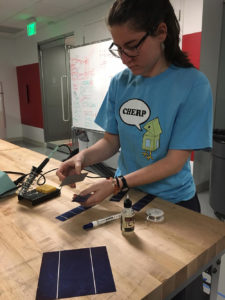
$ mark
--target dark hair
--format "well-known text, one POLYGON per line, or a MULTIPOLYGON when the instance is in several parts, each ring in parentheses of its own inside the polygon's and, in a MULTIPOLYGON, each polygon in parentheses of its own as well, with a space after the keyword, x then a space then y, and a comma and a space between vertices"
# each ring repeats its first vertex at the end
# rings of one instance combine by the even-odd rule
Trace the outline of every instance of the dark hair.
POLYGON ((193 67, 193 66, 188 57, 179 47, 179 40, 180 28, 179 23, 176 16, 173 8, 169 0, 116 0, 110 10, 108 15, 107 22, 108 26, 112 27, 114 25, 121 25, 127 23, 136 30, 142 30, 148 32, 154 36, 159 24, 163 21, 167 26, 167 36, 164 42, 165 48, 165 57, 167 61, 172 63, 177 66, 184 67, 193 67))

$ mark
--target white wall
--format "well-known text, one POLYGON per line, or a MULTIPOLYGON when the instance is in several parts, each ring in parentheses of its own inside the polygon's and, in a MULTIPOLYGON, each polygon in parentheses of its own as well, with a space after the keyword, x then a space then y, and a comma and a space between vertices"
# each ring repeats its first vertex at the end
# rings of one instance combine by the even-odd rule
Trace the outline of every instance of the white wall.
POLYGON ((199 32, 203 31, 202 30, 202 18, 203 4, 203 0, 183 0, 183 4, 182 4, 184 12, 183 25, 183 35, 199 32))
POLYGON ((22 136, 22 129, 20 115, 19 101, 17 84, 16 69, 16 64, 15 59, 16 55, 15 48, 15 41, 2 38, 0 40, 0 80, 3 85, 4 97, 6 120, 6 137, 8 138, 22 136))
POLYGON ((50 25, 42 30, 38 30, 37 35, 29 37, 27 37, 25 33, 17 39, 16 38, 15 44, 17 51, 16 62, 17 60, 17 65, 26 65, 26 64, 38 62, 37 43, 43 41, 65 34, 69 33, 74 32, 77 45, 83 44, 83 37, 86 43, 100 40, 106 38, 110 36, 104 21, 107 13, 110 6, 113 1, 110 1, 106 4, 104 4, 87 11, 79 13, 71 17, 66 20, 56 24, 50 25))
POLYGON ((18 90, 16 74, 16 66, 20 66, 39 62, 38 61, 38 56, 37 43, 43 41, 68 33, 74 32, 77 45, 83 44, 83 41, 87 42, 92 42, 107 38, 110 36, 105 23, 105 17, 113 1, 111 0, 104 4, 87 11, 77 14, 64 21, 54 25, 49 25, 47 28, 39 29, 36 36, 28 37, 26 36, 26 32, 21 36, 14 40, 4 39, 0 38, 0 81, 2 81, 5 95, 5 101, 6 119, 7 127, 6 138, 11 139, 13 138, 24 137, 35 140, 39 142, 44 142, 44 137, 43 130, 39 128, 23 125, 21 125, 18 90))

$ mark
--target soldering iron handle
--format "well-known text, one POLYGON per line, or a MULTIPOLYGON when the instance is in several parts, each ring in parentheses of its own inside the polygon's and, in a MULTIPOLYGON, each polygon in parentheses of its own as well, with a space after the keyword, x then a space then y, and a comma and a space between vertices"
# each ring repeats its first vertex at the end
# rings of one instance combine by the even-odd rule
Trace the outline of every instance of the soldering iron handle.
POLYGON ((44 159, 44 160, 37 168, 36 172, 40 173, 47 163, 48 163, 49 159, 50 158, 48 158, 44 159))

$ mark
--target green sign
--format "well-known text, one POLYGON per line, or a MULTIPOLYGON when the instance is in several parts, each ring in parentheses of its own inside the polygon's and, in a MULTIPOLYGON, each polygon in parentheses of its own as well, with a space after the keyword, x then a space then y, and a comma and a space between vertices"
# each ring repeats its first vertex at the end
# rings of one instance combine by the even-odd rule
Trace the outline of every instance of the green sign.
POLYGON ((27 36, 31 36, 36 34, 36 22, 31 22, 33 23, 29 23, 27 26, 27 36))

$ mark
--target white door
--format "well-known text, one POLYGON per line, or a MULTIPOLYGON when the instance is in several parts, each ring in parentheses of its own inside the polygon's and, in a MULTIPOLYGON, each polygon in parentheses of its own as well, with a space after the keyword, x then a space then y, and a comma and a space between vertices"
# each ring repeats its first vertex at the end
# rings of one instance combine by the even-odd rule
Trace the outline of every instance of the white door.
POLYGON ((183 25, 184 21, 183 23, 184 15, 184 0, 170 0, 171 3, 173 7, 178 20, 180 25, 180 48, 182 44, 183 29, 183 25))
POLYGON ((45 142, 63 140, 71 138, 71 113, 70 90, 70 81, 69 66, 68 51, 65 46, 65 38, 57 39, 57 40, 39 44, 39 50, 42 79, 42 97, 44 121, 44 130, 45 142))

